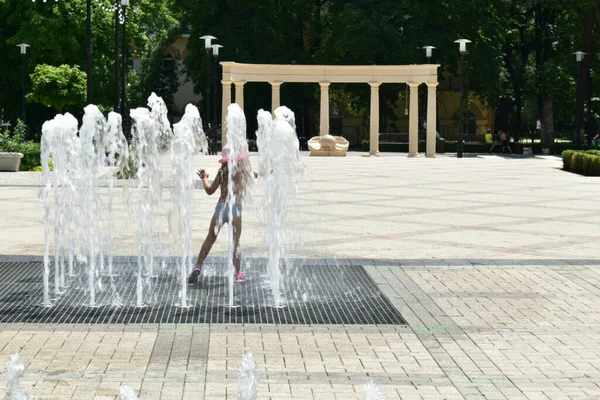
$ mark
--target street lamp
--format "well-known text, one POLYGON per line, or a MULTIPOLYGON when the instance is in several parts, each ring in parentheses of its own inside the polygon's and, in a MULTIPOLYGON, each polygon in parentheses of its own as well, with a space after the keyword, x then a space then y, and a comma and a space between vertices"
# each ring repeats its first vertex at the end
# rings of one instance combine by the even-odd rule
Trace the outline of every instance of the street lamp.
POLYGON ((586 53, 579 51, 573 53, 576 57, 578 71, 576 101, 576 112, 575 131, 575 135, 576 149, 579 149, 581 144, 581 126, 583 117, 582 112, 583 107, 583 103, 581 83, 581 63, 586 53))
POLYGON ((219 84, 218 77, 218 62, 219 50, 224 46, 217 44, 215 44, 210 47, 212 47, 212 51, 214 62, 215 77, 214 100, 214 109, 212 122, 215 127, 217 123, 218 93, 219 84))
POLYGON ((22 119, 25 124, 26 121, 26 112, 25 89, 25 57, 27 48, 31 46, 27 44, 23 43, 16 46, 20 48, 21 60, 21 80, 22 102, 22 119))
POLYGON ((114 96, 115 94, 114 111, 119 113, 119 94, 120 90, 119 75, 119 45, 119 34, 120 12, 120 0, 115 0, 115 51, 114 74, 114 96))
POLYGON ((205 115, 207 127, 208 129, 210 126, 209 122, 210 118, 210 59, 210 52, 212 47, 211 42, 217 38, 211 35, 205 35, 199 38, 205 40, 206 62, 206 105, 205 107, 206 111, 205 115))
POLYGON ((434 49, 436 49, 436 47, 432 46, 423 46, 425 47, 421 47, 426 50, 426 56, 428 60, 428 63, 431 63, 432 51, 434 49))
POLYGON ((467 43, 471 43, 471 41, 467 39, 459 39, 454 42, 459 44, 460 60, 460 90, 459 121, 459 130, 457 148, 457 158, 462 158, 463 154, 463 133, 464 125, 463 127, 464 120, 463 112, 464 100, 464 56, 466 52, 466 47, 467 43))
POLYGON ((127 71, 127 49, 126 30, 127 8, 129 4, 129 0, 121 0, 121 4, 123 8, 123 20, 122 39, 122 60, 121 75, 122 73, 121 82, 121 115, 123 123, 124 130, 127 136, 129 134, 128 125, 129 118, 126 114, 127 109, 126 102, 126 93, 127 71))

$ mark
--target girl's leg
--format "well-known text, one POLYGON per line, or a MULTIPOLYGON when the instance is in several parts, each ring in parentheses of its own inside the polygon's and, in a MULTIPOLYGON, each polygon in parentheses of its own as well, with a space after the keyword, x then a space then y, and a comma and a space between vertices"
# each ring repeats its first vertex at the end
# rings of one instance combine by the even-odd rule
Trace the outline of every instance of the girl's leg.
POLYGON ((234 244, 234 263, 235 271, 236 275, 240 274, 241 266, 241 257, 240 242, 240 238, 242 230, 242 218, 241 216, 238 218, 234 218, 232 224, 233 228, 234 244))
POLYGON ((198 256, 196 264, 202 264, 208 255, 212 247, 215 242, 217 237, 220 230, 220 225, 217 220, 217 215, 213 213, 213 216, 210 222, 208 233, 204 241, 198 256))

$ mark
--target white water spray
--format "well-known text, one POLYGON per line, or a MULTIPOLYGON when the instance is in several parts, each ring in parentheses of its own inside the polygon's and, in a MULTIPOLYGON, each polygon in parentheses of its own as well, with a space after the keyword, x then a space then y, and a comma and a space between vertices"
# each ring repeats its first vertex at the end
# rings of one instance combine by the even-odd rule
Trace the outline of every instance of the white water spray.
POLYGON ((365 391, 365 400, 386 400, 387 398, 386 396, 377 386, 370 378, 367 383, 364 385, 365 391))
POLYGON ((254 357, 251 352, 246 352, 242 359, 239 372, 238 383, 238 400, 256 400, 259 383, 256 364, 254 357))
POLYGON ((241 254, 234 254, 234 245, 233 210, 234 206, 242 206, 244 199, 249 192, 249 187, 251 183, 252 173, 250 162, 248 158, 248 146, 246 136, 246 121, 244 112, 238 104, 231 104, 228 108, 228 112, 226 120, 227 126, 227 143, 226 148, 229 153, 227 165, 228 167, 227 192, 228 194, 226 202, 228 214, 227 234, 228 240, 228 261, 229 298, 228 307, 234 307, 234 259, 237 257, 241 258, 241 254))
POLYGON ((45 122, 42 128, 41 154, 44 182, 44 187, 41 192, 41 197, 44 205, 45 225, 45 241, 43 283, 43 306, 51 306, 49 282, 50 268, 50 227, 54 222, 54 241, 55 245, 54 260, 55 273, 54 278, 54 293, 58 296, 61 292, 61 286, 65 287, 64 276, 64 246, 68 244, 69 268, 69 274, 73 276, 73 257, 76 245, 75 222, 79 219, 74 216, 74 210, 79 202, 81 194, 78 188, 80 179, 71 172, 75 170, 80 170, 80 141, 77 135, 77 120, 71 114, 58 115, 52 120, 45 122), (50 197, 54 188, 55 204, 54 213, 52 215, 50 197), (53 167, 53 172, 49 171, 51 163, 53 167))
POLYGON ((299 143, 295 130, 295 120, 294 113, 286 107, 280 107, 275 110, 275 120, 272 120, 271 113, 259 109, 258 118, 257 144, 259 151, 260 173, 264 187, 265 199, 263 203, 263 216, 267 222, 267 236, 269 281, 273 298, 273 306, 281 307, 285 304, 282 298, 283 284, 281 273, 282 263, 287 264, 285 228, 288 223, 288 209, 296 202, 299 183, 305 178, 305 168, 299 157, 299 143))
POLYGON ((116 276, 113 270, 113 250, 114 221, 113 210, 114 174, 113 167, 120 168, 123 161, 129 158, 127 141, 124 135, 122 127, 122 119, 120 114, 114 112, 110 112, 108 118, 108 127, 104 141, 104 150, 108 155, 108 166, 110 170, 108 174, 109 180, 109 193, 108 216, 108 249, 109 249, 107 262, 108 266, 108 270, 104 275, 112 278, 116 276))
POLYGON ((18 353, 12 355, 10 360, 6 363, 7 377, 7 385, 6 390, 7 400, 28 400, 28 395, 20 389, 19 379, 25 368, 21 361, 18 353))
POLYGON ((82 221, 85 228, 86 239, 88 246, 88 261, 87 270, 89 290, 89 307, 97 307, 96 296, 96 289, 102 289, 102 283, 98 276, 104 265, 103 236, 105 230, 102 225, 103 219, 103 210, 97 189, 97 179, 99 168, 104 163, 104 149, 102 143, 106 128, 106 119, 96 105, 87 105, 84 110, 83 122, 80 131, 81 150, 80 157, 80 164, 82 168, 82 208, 87 211, 82 215, 86 216, 82 221))
POLYGON ((200 151, 207 153, 206 137, 203 131, 201 117, 196 107, 189 104, 181 121, 174 125, 174 137, 171 144, 171 159, 173 166, 173 190, 171 196, 173 203, 172 214, 178 219, 179 231, 179 236, 181 244, 179 268, 180 268, 180 307, 187 307, 187 274, 192 264, 191 259, 193 202, 193 191, 194 185, 193 180, 192 157, 200 151), (199 150, 198 145, 204 145, 199 150))
POLYGON ((127 386, 122 386, 119 388, 118 395, 118 400, 139 400, 139 399, 132 388, 127 386))
POLYGON ((138 165, 137 176, 139 180, 138 189, 139 194, 137 211, 138 233, 138 265, 137 288, 137 300, 136 305, 140 307, 144 306, 144 285, 151 289, 152 280, 155 276, 154 245, 154 233, 155 211, 161 211, 162 183, 162 176, 159 163, 161 152, 165 150, 170 142, 172 135, 167 117, 167 110, 166 106, 161 98, 152 93, 148 100, 148 104, 151 109, 141 108, 131 110, 133 144, 138 165), (145 270, 145 283, 142 276, 145 270))

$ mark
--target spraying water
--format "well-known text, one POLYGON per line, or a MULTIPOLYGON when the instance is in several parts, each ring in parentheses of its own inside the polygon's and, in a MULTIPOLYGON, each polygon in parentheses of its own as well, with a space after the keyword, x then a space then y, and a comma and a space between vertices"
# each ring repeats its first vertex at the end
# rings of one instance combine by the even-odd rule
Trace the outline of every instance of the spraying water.
POLYGON ((251 352, 246 352, 241 362, 238 380, 238 400, 256 400, 259 382, 256 365, 256 362, 251 352))
POLYGON ((152 280, 155 276, 154 269, 155 265, 154 256, 155 247, 154 242, 154 232, 155 210, 161 210, 162 184, 162 176, 158 160, 162 152, 168 147, 172 134, 167 117, 167 110, 166 106, 161 98, 152 93, 148 100, 148 104, 151 109, 141 108, 131 110, 133 143, 135 150, 138 167, 137 174, 139 180, 138 187, 138 199, 137 216, 138 230, 137 234, 138 244, 138 271, 136 289, 137 295, 136 305, 140 307, 144 306, 144 285, 151 290, 152 280), (145 277, 142 276, 145 270, 145 277))
POLYGON ((386 400, 387 398, 386 396, 377 386, 370 378, 367 383, 364 385, 365 391, 365 400, 386 400))
MULTIPOLYGON (((114 192, 114 172, 119 169, 122 176, 130 176, 133 167, 138 178, 136 203, 130 202, 129 183, 124 181, 123 190, 128 210, 137 225, 138 269, 136 284, 136 306, 143 306, 152 296, 152 279, 155 275, 155 251, 160 248, 155 246, 155 222, 163 210, 162 198, 163 182, 159 162, 161 154, 170 149, 173 151, 174 173, 174 193, 172 198, 180 223, 182 268, 188 265, 191 246, 192 188, 191 157, 200 150, 206 152, 208 145, 198 110, 191 105, 187 107, 185 116, 177 127, 177 141, 171 146, 173 136, 167 116, 167 108, 163 100, 154 93, 148 99, 148 107, 131 110, 133 141, 130 149, 123 133, 121 115, 111 112, 106 119, 95 105, 87 105, 79 135, 77 121, 71 114, 59 115, 43 124, 41 144, 44 186, 40 193, 44 205, 45 223, 45 237, 43 283, 43 306, 52 306, 52 295, 59 296, 69 283, 66 277, 77 277, 89 297, 87 305, 94 307, 106 301, 98 296, 103 290, 102 276, 109 277, 112 300, 108 302, 116 307, 122 305, 114 278, 113 254, 115 227, 113 210, 114 192), (99 195, 108 182, 108 205, 102 203, 99 195), (51 250, 54 256, 53 288, 50 274, 52 265, 51 250), (100 175, 107 171, 107 181, 100 181, 100 175)), ((239 142, 233 134, 232 143, 239 142)), ((180 297, 185 300, 184 288, 180 297)))
POLYGON ((228 112, 226 120, 227 126, 227 143, 224 155, 228 153, 228 158, 227 165, 228 169, 227 190, 227 197, 226 204, 228 215, 227 233, 228 243, 228 260, 229 300, 228 307, 234 307, 234 293, 233 289, 234 281, 234 262, 240 262, 241 256, 240 252, 235 253, 233 220, 233 210, 234 206, 241 206, 245 196, 249 191, 250 181, 252 174, 250 163, 248 158, 248 146, 246 138, 246 119, 243 111, 238 104, 231 104, 228 108, 228 112))
POLYGON ((136 395, 134 390, 131 388, 127 386, 122 386, 119 388, 118 395, 118 400, 139 400, 139 399, 136 395))
POLYGON ((17 353, 12 355, 10 360, 6 363, 7 375, 7 386, 6 390, 7 400, 28 400, 28 395, 20 389, 19 379, 25 368, 23 364, 20 360, 19 354, 17 353))
POLYGON ((81 147, 77 132, 77 120, 70 114, 56 116, 53 120, 45 122, 42 128, 41 154, 44 182, 44 186, 41 192, 41 197, 44 205, 45 225, 44 269, 43 274, 43 306, 51 306, 49 285, 50 265, 49 255, 50 249, 50 227, 54 223, 55 260, 54 291, 56 295, 61 293, 60 286, 64 287, 64 245, 68 246, 69 275, 73 275, 73 259, 76 245, 75 222, 74 210, 80 201, 80 192, 78 188, 80 180, 70 172, 79 170, 80 160, 79 155, 81 147), (51 197, 53 187, 55 200, 54 215, 51 211, 51 197), (52 156, 53 174, 50 170, 52 156))
MULTIPOLYGON (((103 146, 105 152, 108 153, 108 167, 120 167, 123 160, 127 160, 129 155, 128 150, 127 141, 124 135, 122 127, 122 119, 120 114, 114 112, 110 112, 108 118, 108 127, 103 146), (117 160, 117 155, 119 156, 117 160)), ((108 249, 109 249, 107 262, 108 266, 108 270, 105 276, 111 277, 118 276, 113 273, 113 259, 112 255, 113 243, 114 221, 113 212, 113 200, 114 176, 112 168, 108 175, 109 177, 109 194, 108 217, 108 249)))
POLYGON ((181 282, 180 297, 180 307, 187 307, 187 273, 192 265, 191 259, 193 200, 193 175, 191 161, 192 156, 198 153, 198 145, 205 146, 200 148, 203 153, 207 153, 206 137, 203 131, 201 117, 196 107, 189 104, 181 121, 174 125, 174 137, 171 143, 171 159, 173 166, 173 189, 172 193, 173 207, 172 214, 176 216, 178 220, 181 248, 179 265, 181 282))
POLYGON ((87 274, 89 289, 89 307, 97 307, 96 296, 96 289, 102 289, 102 283, 99 278, 100 272, 104 268, 103 233, 106 231, 102 225, 103 217, 103 209, 97 189, 97 179, 99 168, 104 162, 104 150, 101 144, 105 135, 106 123, 105 118, 96 105, 87 105, 84 110, 83 122, 80 131, 81 150, 80 155, 80 165, 82 166, 81 205, 87 211, 82 215, 86 217, 82 221, 85 228, 85 235, 88 248, 87 252, 88 256, 87 274), (99 147, 102 151, 96 151, 99 147))
POLYGON ((269 281, 272 293, 274 307, 281 307, 285 304, 282 298, 283 284, 281 273, 282 262, 287 265, 286 250, 287 245, 284 229, 288 223, 288 209, 293 205, 297 198, 298 186, 305 176, 305 168, 299 157, 299 143, 295 130, 295 120, 294 113, 286 107, 280 107, 275 110, 275 120, 272 120, 270 113, 263 110, 259 110, 258 117, 257 145, 259 149, 260 173, 264 187, 265 198, 263 212, 264 217, 267 222, 267 236, 269 281))

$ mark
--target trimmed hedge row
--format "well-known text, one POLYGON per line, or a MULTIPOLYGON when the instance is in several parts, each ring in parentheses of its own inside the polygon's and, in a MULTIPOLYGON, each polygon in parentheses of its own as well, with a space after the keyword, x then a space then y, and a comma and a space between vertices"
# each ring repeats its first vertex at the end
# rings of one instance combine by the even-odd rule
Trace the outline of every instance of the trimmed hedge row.
MULTIPOLYGON (((394 142, 379 142, 379 152, 408 152, 408 143, 394 142)), ((464 143, 463 153, 488 153, 491 146, 489 144, 481 143, 464 143)), ((436 141, 436 153, 456 153, 457 141, 436 141)), ((368 152, 370 148, 370 141, 364 140, 361 144, 361 151, 368 152)), ((418 150, 420 153, 424 153, 426 149, 426 141, 419 141, 418 150)), ((498 145, 493 149, 493 153, 501 153, 502 145, 498 145)), ((511 150, 515 153, 516 148, 514 143, 510 143, 511 150)))
POLYGON ((576 173, 587 176, 600 176, 600 151, 598 150, 577 151, 571 150, 567 150, 562 153, 563 165, 563 169, 567 171, 576 173))
MULTIPOLYGON (((380 152, 408 152, 408 143, 392 142, 380 142, 380 152)), ((464 153, 488 153, 491 145, 484 143, 464 143, 464 153)), ((456 153, 457 141, 447 141, 437 141, 436 153, 456 153)), ((550 154, 558 155, 562 154, 564 150, 571 150, 576 144, 568 142, 559 142, 550 145, 550 154)), ((510 141, 510 148, 514 154, 522 154, 523 145, 516 146, 516 143, 510 141)), ((534 143, 531 151, 535 154, 542 154, 542 147, 540 143, 534 143)), ((369 143, 368 139, 361 142, 361 151, 369 151, 369 143)), ((419 152, 425 152, 425 141, 419 141, 419 152)), ((499 143, 493 150, 493 153, 501 153, 502 147, 499 143)), ((586 149, 586 145, 582 143, 582 149, 586 149)))

